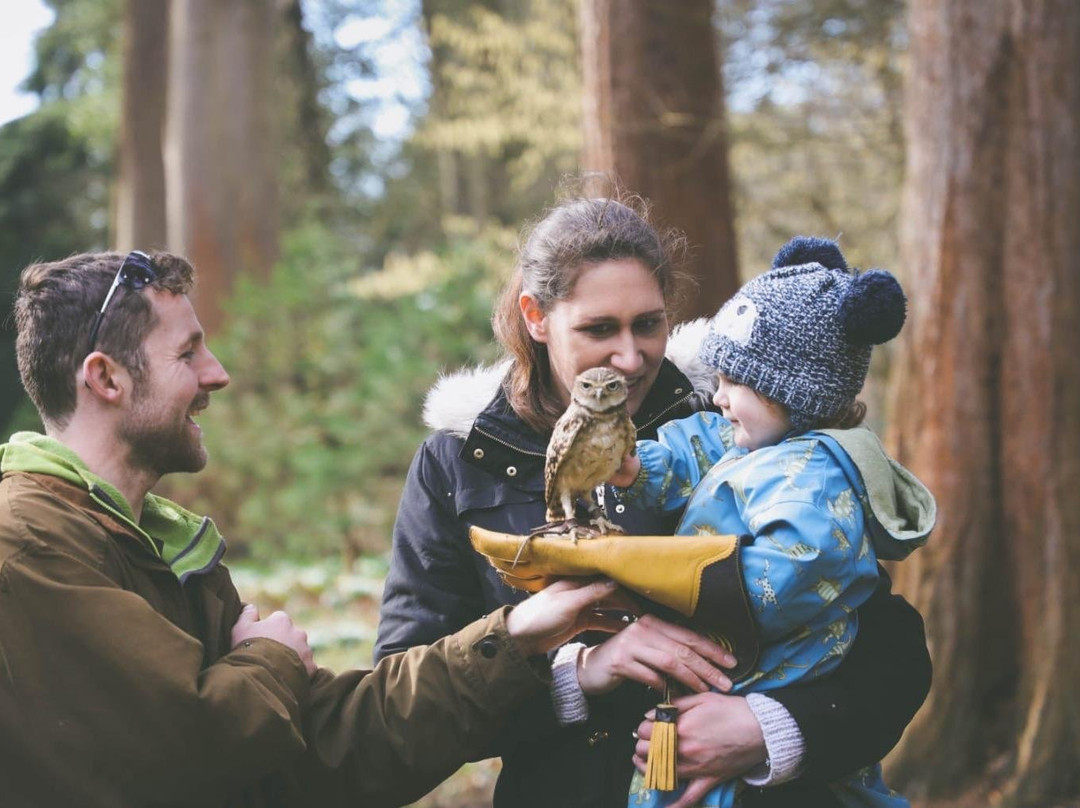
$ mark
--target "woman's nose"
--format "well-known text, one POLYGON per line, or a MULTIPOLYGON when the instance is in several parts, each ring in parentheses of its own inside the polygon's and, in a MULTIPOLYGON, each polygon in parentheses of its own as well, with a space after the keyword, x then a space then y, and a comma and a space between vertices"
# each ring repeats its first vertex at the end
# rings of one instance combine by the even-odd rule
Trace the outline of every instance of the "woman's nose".
POLYGON ((632 334, 626 334, 619 337, 610 359, 610 367, 626 375, 631 375, 641 368, 644 361, 642 352, 632 334))

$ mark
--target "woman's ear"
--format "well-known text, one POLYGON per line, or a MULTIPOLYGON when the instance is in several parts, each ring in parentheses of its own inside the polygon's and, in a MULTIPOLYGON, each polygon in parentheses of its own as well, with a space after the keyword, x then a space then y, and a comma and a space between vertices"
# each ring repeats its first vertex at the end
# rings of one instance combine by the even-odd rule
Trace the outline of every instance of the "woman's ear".
POLYGON ((519 305, 528 333, 533 340, 539 343, 547 343, 546 322, 546 316, 543 312, 537 300, 531 295, 527 293, 522 293, 519 299, 519 305))

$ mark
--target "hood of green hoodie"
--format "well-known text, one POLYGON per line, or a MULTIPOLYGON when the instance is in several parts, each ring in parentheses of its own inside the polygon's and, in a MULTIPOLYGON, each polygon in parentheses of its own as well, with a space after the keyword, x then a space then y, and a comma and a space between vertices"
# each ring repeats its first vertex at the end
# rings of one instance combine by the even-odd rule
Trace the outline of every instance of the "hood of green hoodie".
POLYGON ((35 432, 19 432, 11 436, 8 443, 0 445, 0 474, 15 472, 43 474, 56 477, 85 488, 93 500, 112 515, 131 527, 145 542, 148 549, 163 559, 182 582, 190 575, 206 572, 214 568, 224 553, 225 543, 211 519, 191 513, 170 500, 149 493, 144 497, 141 520, 136 522, 132 508, 120 491, 90 470, 76 453, 57 440, 35 432))

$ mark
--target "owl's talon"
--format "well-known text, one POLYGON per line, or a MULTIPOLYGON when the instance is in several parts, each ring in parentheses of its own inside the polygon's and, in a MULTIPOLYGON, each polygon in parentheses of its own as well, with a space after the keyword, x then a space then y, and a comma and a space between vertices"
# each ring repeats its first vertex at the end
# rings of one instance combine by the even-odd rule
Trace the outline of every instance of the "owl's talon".
POLYGON ((589 524, 595 527, 597 535, 609 534, 611 533, 620 534, 624 534, 625 530, 619 525, 602 516, 598 516, 589 520, 589 524))

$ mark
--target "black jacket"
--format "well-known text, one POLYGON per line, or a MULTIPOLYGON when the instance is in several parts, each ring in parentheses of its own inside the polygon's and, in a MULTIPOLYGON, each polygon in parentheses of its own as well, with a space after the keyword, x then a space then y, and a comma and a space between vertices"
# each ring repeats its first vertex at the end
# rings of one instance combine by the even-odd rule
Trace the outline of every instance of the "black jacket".
MULTIPOLYGON (((548 436, 535 433, 517 417, 500 390, 472 423, 465 437, 446 431, 435 432, 420 447, 410 468, 394 529, 392 561, 385 585, 375 658, 439 639, 503 604, 516 602, 523 596, 502 583, 485 559, 472 550, 467 533, 470 524, 511 533, 526 533, 544 521, 543 468, 548 436)), ((806 776, 783 787, 748 791, 744 802, 754 805, 830 805, 831 797, 824 781, 878 760, 894 745, 929 689, 930 665, 920 616, 901 598, 889 595, 890 581, 884 574, 876 594, 859 610, 860 632, 847 659, 829 678, 768 694, 789 709, 807 741, 806 776)), ((493 753, 503 756, 503 765, 495 791, 495 806, 625 806, 632 769, 633 731, 658 696, 637 683, 626 683, 604 698, 591 698, 589 721, 563 729, 557 726, 549 699, 540 697, 512 719, 493 753)), ((635 419, 640 438, 654 438, 657 426, 702 408, 705 399, 673 364, 666 361, 635 419)), ((670 515, 647 513, 616 501, 609 486, 605 498, 608 516, 634 534, 672 534, 677 520, 670 515)))

